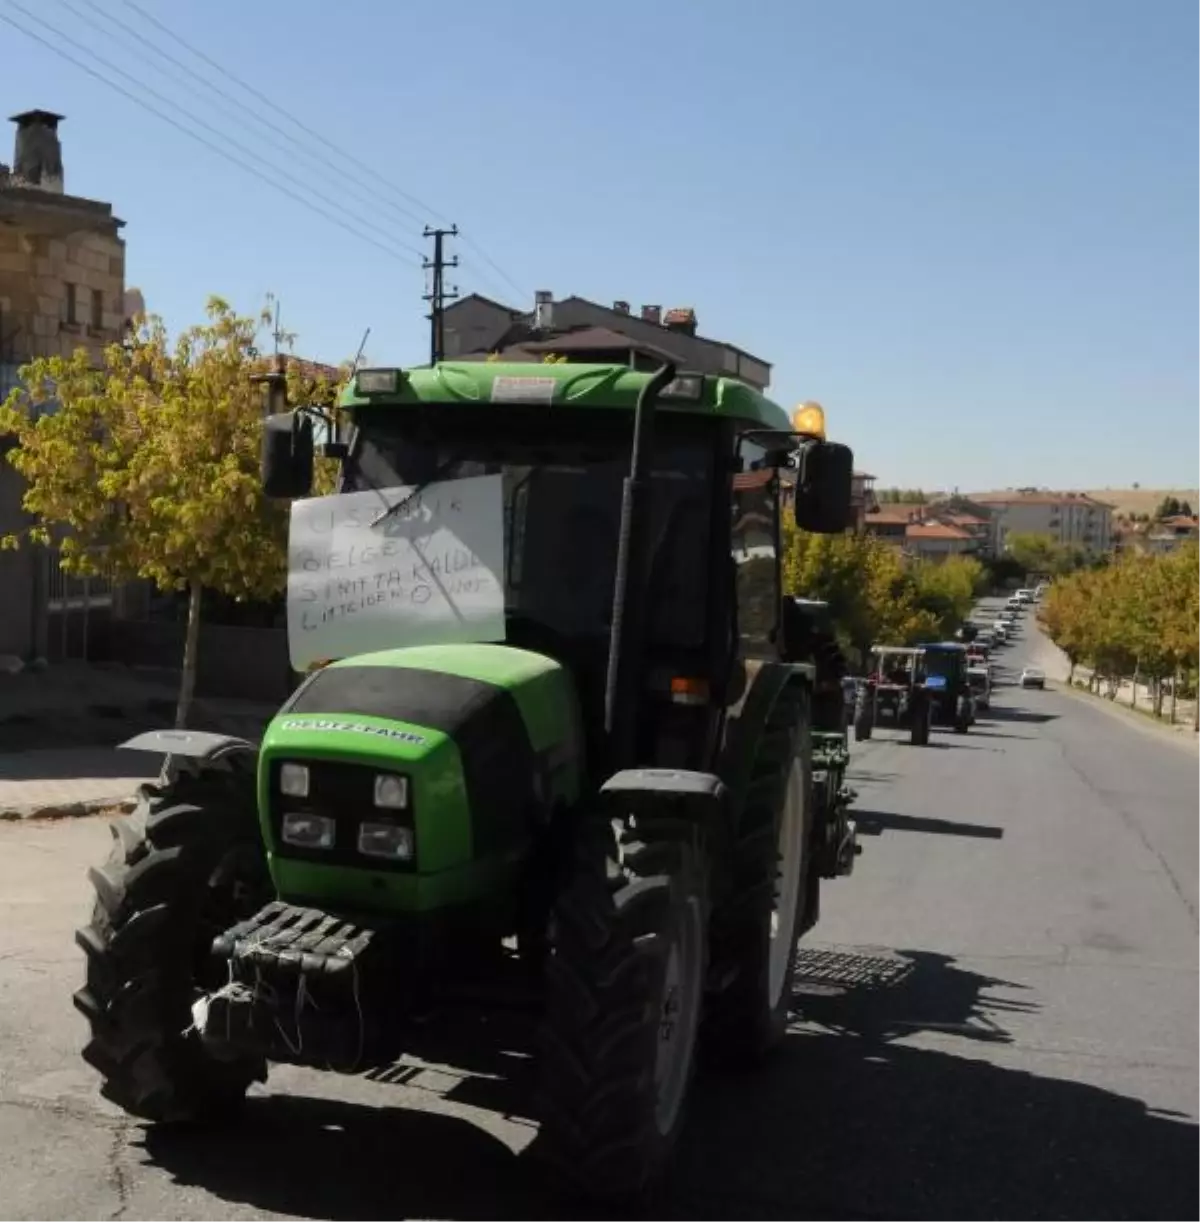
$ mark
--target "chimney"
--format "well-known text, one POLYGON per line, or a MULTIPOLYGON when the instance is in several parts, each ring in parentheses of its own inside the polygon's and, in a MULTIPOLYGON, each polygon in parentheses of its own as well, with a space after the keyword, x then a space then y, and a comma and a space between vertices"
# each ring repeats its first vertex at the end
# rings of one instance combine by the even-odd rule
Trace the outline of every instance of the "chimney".
POLYGON ((537 290, 535 294, 534 327, 538 330, 549 330, 553 324, 554 305, 552 292, 548 290, 537 290))
POLYGON ((58 194, 64 193, 64 178, 60 143, 57 132, 57 126, 64 116, 41 110, 33 110, 10 117, 17 126, 13 172, 13 176, 25 185, 58 194))
POLYGON ((667 309, 662 324, 668 329, 674 332, 690 336, 695 336, 697 327, 697 321, 694 309, 687 307, 667 309))
POLYGON ((661 325, 661 306, 657 305, 643 305, 641 308, 641 320, 654 325, 661 325))
POLYGON ((629 315, 631 311, 630 302, 622 300, 618 300, 613 302, 613 309, 616 313, 624 315, 629 315))

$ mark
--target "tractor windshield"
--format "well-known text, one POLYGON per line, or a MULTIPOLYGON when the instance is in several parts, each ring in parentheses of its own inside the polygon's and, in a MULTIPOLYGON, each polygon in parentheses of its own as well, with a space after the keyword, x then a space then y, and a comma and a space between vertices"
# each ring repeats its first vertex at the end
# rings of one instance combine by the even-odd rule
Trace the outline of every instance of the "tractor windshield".
MULTIPOLYGON (((344 473, 343 492, 499 474, 503 475, 505 527, 505 599, 507 615, 573 639, 606 638, 610 630, 623 481, 628 472, 633 420, 629 412, 478 409, 454 405, 421 414, 384 408, 358 413, 356 439, 344 473)), ((664 412, 655 417, 647 565, 649 640, 688 649, 702 647, 707 638, 712 502, 713 433, 707 423, 664 412)))
POLYGON ((925 654, 926 670, 929 676, 939 676, 949 680, 960 676, 964 666, 965 654, 957 651, 948 650, 928 649, 925 654))

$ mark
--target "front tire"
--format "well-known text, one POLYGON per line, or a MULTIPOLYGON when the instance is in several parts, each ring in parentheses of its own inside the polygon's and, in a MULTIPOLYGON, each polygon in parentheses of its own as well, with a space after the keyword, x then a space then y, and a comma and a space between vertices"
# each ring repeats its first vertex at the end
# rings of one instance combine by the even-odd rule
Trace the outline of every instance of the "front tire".
POLYGON ((730 969, 734 977, 708 999, 702 1048, 709 1061, 728 1068, 749 1068, 760 1064, 783 1039, 789 1019, 798 940, 810 910, 810 888, 816 885, 812 870, 813 812, 810 709, 808 692, 795 687, 784 691, 769 721, 751 778, 747 800, 740 822, 734 860, 735 891, 712 918, 713 961, 719 975, 730 969))
POLYGON ((211 976, 210 950, 214 936, 260 909, 270 892, 255 808, 253 757, 236 756, 197 774, 185 773, 168 787, 144 786, 138 809, 112 824, 114 843, 106 865, 88 872, 96 893, 91 922, 76 933, 76 941, 86 955, 86 984, 72 998, 92 1029, 82 1057, 102 1075, 101 1094, 133 1116, 156 1122, 213 1121, 237 1112, 252 1081, 266 1079, 266 1063, 258 1059, 214 1057, 193 1026, 192 1006, 197 997, 226 983, 211 976))
POLYGON ((932 716, 932 707, 928 701, 923 700, 914 705, 911 733, 911 744, 919 746, 927 746, 930 739, 932 716))
POLYGON ((542 1151, 568 1183, 590 1198, 627 1202, 643 1197, 661 1181, 682 1127, 692 1074, 707 965, 707 864, 702 831, 690 823, 663 819, 616 831, 608 822, 597 821, 581 830, 578 866, 555 905, 546 975, 547 993, 541 1057, 542 1151))

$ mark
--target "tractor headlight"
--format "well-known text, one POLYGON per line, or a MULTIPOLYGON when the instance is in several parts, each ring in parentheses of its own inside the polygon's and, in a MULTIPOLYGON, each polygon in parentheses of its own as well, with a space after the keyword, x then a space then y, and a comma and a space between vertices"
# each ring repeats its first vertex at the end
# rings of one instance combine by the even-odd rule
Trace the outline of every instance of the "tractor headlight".
POLYGON ((332 817, 296 812, 288 812, 283 815, 281 834, 284 842, 295 847, 311 849, 329 849, 334 846, 336 835, 336 822, 332 817))
POLYGON ((374 780, 374 804, 378 809, 401 810, 408 806, 408 781, 406 777, 390 774, 378 774, 374 780))
POLYGON ((828 776, 828 770, 817 770, 813 772, 813 784, 820 785, 826 783, 828 776))
POLYGON ((414 833, 412 828, 391 823, 379 822, 364 822, 359 825, 358 848, 363 855, 397 861, 410 861, 414 854, 414 833))
POLYGON ((305 798, 309 797, 310 775, 308 767, 302 764, 289 762, 282 764, 280 771, 280 788, 282 793, 287 796, 297 798, 305 798))

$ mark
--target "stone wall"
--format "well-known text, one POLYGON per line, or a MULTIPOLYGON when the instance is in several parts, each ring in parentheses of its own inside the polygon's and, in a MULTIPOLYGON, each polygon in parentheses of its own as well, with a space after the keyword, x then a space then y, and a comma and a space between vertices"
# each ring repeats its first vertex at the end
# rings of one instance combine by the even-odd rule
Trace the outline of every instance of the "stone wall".
POLYGON ((86 218, 76 217, 73 223, 66 217, 45 214, 52 210, 30 209, 26 215, 19 211, 7 224, 0 224, 0 309, 6 346, 13 350, 2 354, 7 363, 20 363, 34 356, 69 355, 84 345, 98 361, 104 346, 121 339, 124 323, 125 253, 123 241, 114 233, 97 232, 78 227, 86 218))

